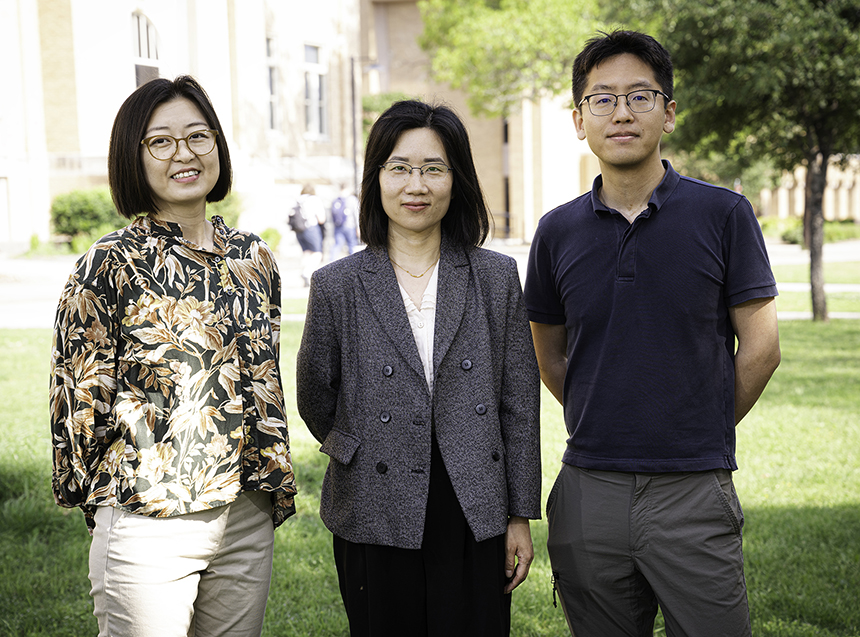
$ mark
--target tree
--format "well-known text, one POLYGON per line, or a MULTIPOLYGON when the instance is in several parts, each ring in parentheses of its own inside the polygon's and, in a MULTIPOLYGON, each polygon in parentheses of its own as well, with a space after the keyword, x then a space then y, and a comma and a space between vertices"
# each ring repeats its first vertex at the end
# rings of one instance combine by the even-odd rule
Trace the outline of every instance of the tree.
POLYGON ((545 95, 558 95, 570 90, 570 71, 573 60, 593 24, 595 0, 443 0, 421 0, 418 4, 426 27, 419 43, 431 56, 431 68, 434 79, 466 92, 470 109, 476 115, 503 116, 516 111, 524 98, 535 100, 545 95))
POLYGON ((823 199, 829 163, 860 152, 860 6, 856 0, 718 0, 706 3, 697 0, 629 0, 615 17, 639 26, 652 25, 658 38, 671 53, 676 67, 679 120, 674 142, 698 153, 716 151, 750 158, 766 156, 779 168, 789 170, 803 164, 807 170, 804 220, 810 257, 813 319, 827 321, 822 262, 823 236, 823 199))

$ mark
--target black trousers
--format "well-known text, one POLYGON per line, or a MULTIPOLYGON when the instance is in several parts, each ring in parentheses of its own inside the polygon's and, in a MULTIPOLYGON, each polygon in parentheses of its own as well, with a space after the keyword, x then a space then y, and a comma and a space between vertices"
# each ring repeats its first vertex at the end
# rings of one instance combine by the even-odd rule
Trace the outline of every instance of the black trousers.
POLYGON ((416 550, 377 545, 355 544, 334 535, 333 543, 341 593, 349 621, 351 637, 460 637, 507 637, 510 632, 511 595, 504 595, 504 535, 477 543, 466 521, 441 458, 434 435, 429 496, 422 548, 416 550))

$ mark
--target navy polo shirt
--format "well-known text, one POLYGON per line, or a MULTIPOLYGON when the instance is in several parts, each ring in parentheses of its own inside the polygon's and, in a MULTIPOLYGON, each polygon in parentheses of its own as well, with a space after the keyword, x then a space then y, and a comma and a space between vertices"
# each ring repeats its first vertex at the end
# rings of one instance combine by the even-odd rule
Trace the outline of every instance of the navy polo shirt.
POLYGON ((645 209, 631 225, 619 212, 607 208, 597 197, 603 178, 596 178, 591 192, 551 211, 540 220, 531 248, 525 287, 525 300, 531 322, 566 325, 568 366, 564 384, 564 414, 569 437, 563 461, 582 468, 644 472, 698 471, 718 468, 735 469, 734 378, 735 339, 727 308, 751 299, 776 296, 777 292, 761 231, 748 200, 733 191, 681 176, 664 160, 666 174, 645 209))

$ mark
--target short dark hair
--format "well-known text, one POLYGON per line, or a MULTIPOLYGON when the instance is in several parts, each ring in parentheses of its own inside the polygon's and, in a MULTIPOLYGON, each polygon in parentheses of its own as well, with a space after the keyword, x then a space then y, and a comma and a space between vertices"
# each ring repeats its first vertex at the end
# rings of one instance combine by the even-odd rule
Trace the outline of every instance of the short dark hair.
POLYGON ((210 129, 217 131, 216 142, 219 157, 220 171, 219 179, 207 196, 207 202, 221 201, 230 191, 232 180, 231 162, 224 133, 208 95, 195 79, 187 75, 182 75, 173 80, 158 78, 145 83, 133 92, 121 106, 114 121, 110 141, 108 160, 108 177, 112 196, 118 212, 131 220, 139 215, 158 212, 151 188, 147 182, 140 143, 144 136, 153 112, 159 105, 178 98, 186 98, 196 105, 205 118, 210 129))
POLYGON ((593 68, 609 58, 626 53, 634 55, 652 68, 656 81, 669 100, 673 100, 673 66, 670 54, 662 45, 649 35, 635 31, 617 30, 610 33, 599 32, 601 35, 589 40, 584 48, 577 56, 572 67, 572 93, 576 108, 584 96, 588 75, 593 68))
POLYGON ((367 142, 360 200, 359 224, 362 240, 370 247, 383 247, 387 245, 388 233, 388 218, 382 206, 379 168, 390 156, 402 133, 414 129, 427 128, 439 135, 452 170, 453 182, 451 203, 442 221, 442 231, 453 244, 463 247, 480 247, 489 233, 489 211, 474 165, 468 133, 463 123, 452 109, 444 105, 432 105, 414 100, 397 101, 384 112, 372 126, 367 142))

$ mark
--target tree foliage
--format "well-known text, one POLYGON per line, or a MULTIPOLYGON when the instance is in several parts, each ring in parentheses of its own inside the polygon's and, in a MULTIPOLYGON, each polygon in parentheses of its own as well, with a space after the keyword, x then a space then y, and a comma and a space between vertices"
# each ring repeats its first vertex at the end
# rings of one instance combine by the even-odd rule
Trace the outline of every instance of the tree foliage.
POLYGON ((402 92, 387 92, 378 94, 365 95, 362 99, 362 148, 366 145, 368 135, 372 126, 381 114, 396 102, 404 100, 417 99, 414 97, 402 92))
POLYGON ((689 149, 702 147, 752 157, 768 156, 778 167, 789 170, 808 161, 811 152, 828 156, 860 152, 860 6, 856 0, 716 0, 705 4, 696 0, 636 0, 628 3, 629 15, 666 16, 656 35, 670 51, 676 66, 680 120, 675 141, 689 149))
POLYGON ((860 5, 857 0, 715 0, 705 3, 693 0, 621 0, 613 6, 614 18, 640 28, 649 28, 672 54, 676 69, 679 124, 673 141, 688 150, 700 153, 716 151, 745 159, 767 157, 779 168, 790 170, 802 164, 807 168, 805 218, 806 242, 810 249, 813 315, 818 321, 827 319, 821 259, 823 239, 823 199, 829 162, 860 152, 860 5))
POLYGON ((560 95, 570 90, 570 65, 587 37, 594 28, 595 0, 421 0, 419 4, 425 27, 420 43, 431 56, 433 78, 467 92, 470 110, 475 114, 491 116, 506 115, 517 110, 523 98, 535 99, 545 95, 560 95))

